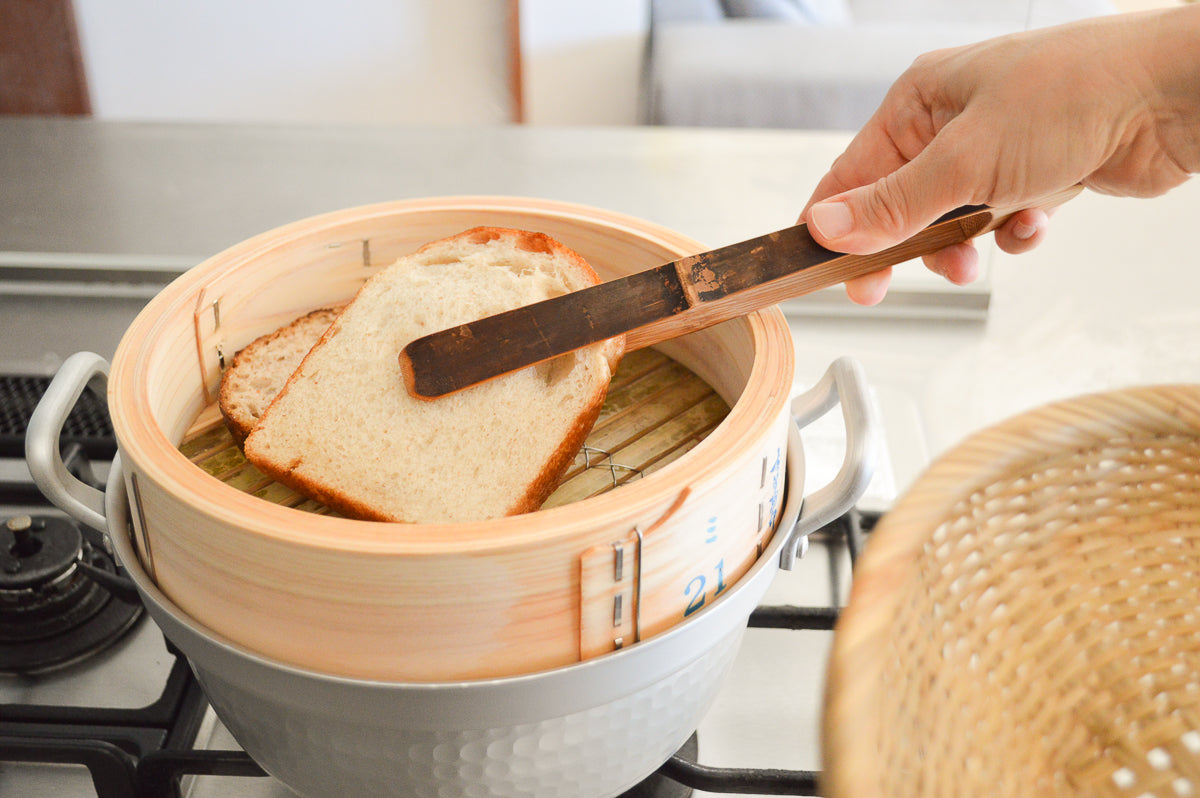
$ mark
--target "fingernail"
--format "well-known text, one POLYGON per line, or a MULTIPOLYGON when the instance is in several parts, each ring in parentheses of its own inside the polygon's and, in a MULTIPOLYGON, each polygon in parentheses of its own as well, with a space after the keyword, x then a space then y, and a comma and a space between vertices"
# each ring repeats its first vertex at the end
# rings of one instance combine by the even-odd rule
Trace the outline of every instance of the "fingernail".
POLYGON ((843 237, 851 231, 853 223, 852 217, 849 207, 843 202, 836 201, 819 203, 811 206, 809 215, 810 223, 824 238, 832 240, 843 237))
POLYGON ((1018 239, 1023 240, 1030 240, 1037 232, 1037 227, 1033 225, 1018 222, 1013 225, 1011 231, 1012 235, 1018 239))

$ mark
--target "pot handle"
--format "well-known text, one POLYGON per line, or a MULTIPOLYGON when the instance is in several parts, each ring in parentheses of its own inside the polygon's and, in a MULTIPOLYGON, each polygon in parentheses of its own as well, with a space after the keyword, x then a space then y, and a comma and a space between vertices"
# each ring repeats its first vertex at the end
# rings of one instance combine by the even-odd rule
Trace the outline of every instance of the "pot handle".
POLYGON ((875 409, 869 398, 867 378, 861 364, 848 356, 834 361, 815 386, 791 400, 791 413, 799 429, 821 417, 840 402, 846 433, 846 448, 841 468, 829 483, 804 498, 800 516, 780 554, 780 568, 790 570, 797 556, 802 555, 808 535, 846 513, 864 493, 873 475, 878 455, 878 422, 875 409))
POLYGON ((39 489, 52 503, 78 521, 101 532, 106 530, 103 492, 85 483, 69 472, 61 456, 59 442, 64 424, 85 388, 91 386, 98 395, 105 398, 109 365, 103 357, 90 352, 81 352, 67 358, 59 369, 30 417, 25 440, 25 455, 29 470, 39 489))

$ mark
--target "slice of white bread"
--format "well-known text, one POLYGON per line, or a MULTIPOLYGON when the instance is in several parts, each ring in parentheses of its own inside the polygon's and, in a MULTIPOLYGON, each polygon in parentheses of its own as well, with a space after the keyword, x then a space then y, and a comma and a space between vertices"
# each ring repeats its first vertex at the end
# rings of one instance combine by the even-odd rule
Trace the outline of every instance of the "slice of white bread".
POLYGON ((223 373, 219 393, 219 409, 232 436, 239 447, 304 357, 317 342, 340 312, 340 308, 327 308, 314 311, 275 331, 260 337, 237 352, 231 363, 223 373))
POLYGON ((429 244, 370 278, 302 362, 245 441, 245 456, 264 473, 353 518, 430 523, 475 521, 533 511, 552 493, 595 421, 624 348, 623 338, 611 339, 433 401, 414 399, 404 388, 397 355, 408 342, 422 335, 598 283, 599 278, 581 256, 544 234, 498 228, 478 228, 429 244))

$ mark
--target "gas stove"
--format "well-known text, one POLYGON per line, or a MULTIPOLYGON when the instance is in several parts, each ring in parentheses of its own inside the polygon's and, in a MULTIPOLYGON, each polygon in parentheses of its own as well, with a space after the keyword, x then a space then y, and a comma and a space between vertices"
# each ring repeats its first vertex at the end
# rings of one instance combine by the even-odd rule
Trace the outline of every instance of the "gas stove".
MULTIPOLYGON (((186 660, 145 616, 130 583, 124 581, 102 538, 56 511, 21 474, 21 427, 47 381, 41 375, 3 375, 0 405, 7 408, 0 457, 7 475, 0 496, 0 703, 0 793, 27 796, 96 796, 100 798, 174 798, 214 796, 284 796, 292 794, 248 757, 212 712, 186 660)), ((856 509, 813 535, 808 553, 791 573, 781 573, 763 605, 754 612, 732 673, 710 714, 683 748, 627 796, 818 795, 816 738, 823 663, 857 551, 879 514, 876 510, 856 509)), ((77 476, 99 486, 116 450, 100 398, 85 393, 64 429, 64 460, 77 476)), ((812 449, 827 446, 818 423, 812 449)))
MULTIPOLYGON (((11 306, 25 314, 17 328, 24 340, 7 339, 0 365, 0 546, 6 580, 0 578, 0 629, 5 635, 0 667, 0 795, 160 798, 280 798, 293 794, 248 757, 211 709, 185 658, 145 616, 98 534, 76 525, 39 495, 24 461, 24 426, 62 357, 87 347, 110 358, 121 333, 141 306, 171 275, 142 270, 132 291, 128 272, 93 263, 64 275, 61 266, 22 273, 38 277, 11 306), (95 323, 93 336, 35 312, 33 307, 62 304, 60 310, 95 323), (34 620, 32 631, 9 622, 34 620), (46 618, 54 608, 66 610, 65 617, 46 618)), ((808 551, 791 572, 780 572, 751 621, 732 669, 708 714, 687 744, 646 781, 626 793, 631 796, 817 795, 820 765, 818 731, 824 668, 838 611, 847 596, 854 556, 868 531, 922 458, 923 442, 908 403, 894 392, 874 391, 891 448, 857 509, 811 536, 808 551)), ((103 399, 87 391, 80 397, 60 436, 65 465, 79 478, 98 487, 104 485, 116 448, 103 399)), ((829 414, 803 430, 809 489, 828 482, 841 464, 844 436, 839 414, 829 414)), ((797 370, 815 379, 817 367, 797 370)))

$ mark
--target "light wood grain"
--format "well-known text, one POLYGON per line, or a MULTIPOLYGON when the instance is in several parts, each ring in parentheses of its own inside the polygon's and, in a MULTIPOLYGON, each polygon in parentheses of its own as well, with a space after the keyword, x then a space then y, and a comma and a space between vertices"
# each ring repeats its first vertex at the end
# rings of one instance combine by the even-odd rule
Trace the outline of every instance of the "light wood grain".
POLYGON ((637 608, 644 638, 678 624, 690 603, 714 601, 717 584, 732 585, 755 560, 761 539, 760 506, 776 506, 776 487, 759 483, 764 462, 783 458, 793 363, 790 333, 778 311, 758 313, 663 345, 659 351, 713 389, 688 393, 654 375, 662 365, 631 354, 627 388, 596 428, 624 445, 643 473, 614 490, 608 468, 588 469, 610 483, 590 498, 560 497, 564 504, 526 515, 473 524, 407 525, 356 521, 280 506, 296 501, 223 454, 212 404, 223 363, 245 344, 314 308, 345 300, 379 267, 429 241, 481 224, 539 230, 565 242, 608 278, 700 250, 702 245, 662 228, 611 212, 561 203, 510 198, 446 198, 398 202, 341 211, 272 230, 215 256, 183 275, 150 303, 122 339, 109 374, 109 407, 123 456, 141 558, 161 589, 184 611, 235 642, 285 662, 346 676, 412 681, 438 681, 525 673, 579 661, 583 614, 611 615, 612 606, 588 608, 580 582, 581 559, 588 550, 623 539, 634 529, 654 529, 641 551, 642 597, 637 608), (671 450, 648 444, 629 419, 658 405, 651 397, 666 397, 687 415, 680 430, 664 423, 671 450), (224 484, 188 458, 198 457, 240 487, 224 484))

